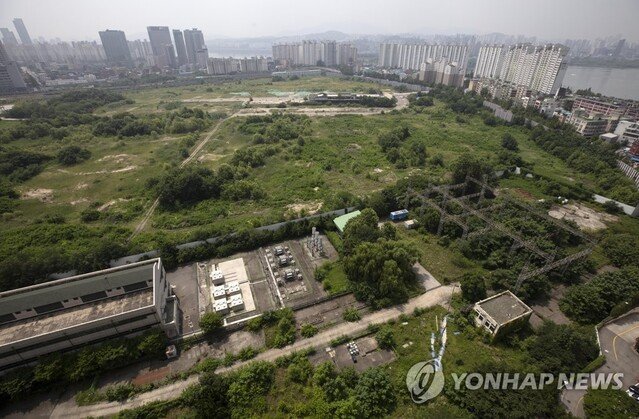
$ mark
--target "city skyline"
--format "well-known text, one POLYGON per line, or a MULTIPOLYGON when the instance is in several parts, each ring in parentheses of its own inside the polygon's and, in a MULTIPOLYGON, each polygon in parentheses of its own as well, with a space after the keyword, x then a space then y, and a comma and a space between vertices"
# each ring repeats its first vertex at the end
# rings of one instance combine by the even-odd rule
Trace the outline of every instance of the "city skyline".
POLYGON ((33 39, 98 40, 98 31, 108 27, 124 31, 129 39, 146 38, 145 28, 150 25, 168 26, 172 28, 197 27, 208 35, 208 39, 299 35, 334 30, 352 34, 476 34, 503 33, 509 35, 535 36, 547 40, 578 39, 592 39, 619 36, 634 42, 639 41, 639 27, 634 26, 634 18, 639 12, 639 3, 631 0, 611 0, 604 9, 599 2, 570 0, 558 4, 548 0, 533 2, 500 0, 496 2, 461 0, 453 5, 447 5, 440 2, 423 2, 415 4, 402 0, 391 7, 380 1, 369 1, 364 8, 360 0, 346 3, 329 0, 324 10, 339 10, 341 13, 318 13, 304 3, 279 0, 266 4, 252 0, 245 0, 228 4, 211 4, 194 0, 186 1, 182 10, 199 10, 194 14, 179 14, 171 7, 162 7, 163 0, 150 9, 144 2, 126 2, 118 0, 109 3, 108 7, 75 0, 66 0, 62 2, 66 7, 60 7, 60 2, 44 2, 5 0, 0 7, 1 14, 0 27, 12 27, 13 17, 22 18, 33 39), (616 25, 597 25, 594 17, 614 21, 616 25), (348 17, 357 14, 361 17, 355 21, 348 17), (123 15, 121 11, 126 9, 129 13, 123 15), (502 16, 513 16, 509 20, 502 16), (517 20, 516 16, 527 16, 517 20))

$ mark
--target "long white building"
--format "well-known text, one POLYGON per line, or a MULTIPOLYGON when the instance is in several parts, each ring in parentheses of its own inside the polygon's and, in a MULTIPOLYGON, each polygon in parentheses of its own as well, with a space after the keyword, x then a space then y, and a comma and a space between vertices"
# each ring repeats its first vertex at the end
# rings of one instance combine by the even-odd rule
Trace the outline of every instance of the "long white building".
POLYGON ((179 302, 172 292, 159 258, 35 285, 0 293, 0 370, 32 361, 50 353, 70 350, 106 339, 139 333, 153 326, 160 326, 170 338, 180 334, 180 317, 179 302))
POLYGON ((561 86, 566 69, 565 58, 568 52, 568 48, 559 44, 550 44, 535 46, 529 43, 523 43, 506 47, 498 45, 490 45, 481 47, 475 68, 475 78, 481 78, 498 79, 505 83, 525 87, 531 90, 545 94, 554 94, 561 86))
POLYGON ((429 59, 434 61, 443 60, 452 63, 465 73, 468 59, 468 45, 446 44, 415 44, 393 43, 380 43, 378 63, 379 67, 392 68, 400 68, 406 70, 419 70, 422 64, 429 59))
POLYGON ((495 78, 499 77, 503 62, 505 45, 483 45, 480 49, 474 72, 474 77, 478 77, 495 78))
POLYGON ((306 40, 300 43, 296 43, 276 44, 272 46, 274 60, 281 62, 285 62, 291 65, 299 65, 314 66, 321 64, 330 67, 342 65, 352 65, 356 63, 357 59, 357 49, 349 43, 342 43, 339 44, 334 41, 324 41, 306 40))

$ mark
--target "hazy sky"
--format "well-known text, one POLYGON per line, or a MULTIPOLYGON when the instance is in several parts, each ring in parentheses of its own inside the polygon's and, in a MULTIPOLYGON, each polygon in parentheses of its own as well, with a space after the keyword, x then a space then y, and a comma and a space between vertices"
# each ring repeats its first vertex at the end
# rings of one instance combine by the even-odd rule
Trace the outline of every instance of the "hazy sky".
POLYGON ((584 38, 591 39, 619 34, 631 40, 639 40, 639 0, 343 0, 86 0, 0 0, 0 27, 8 27, 15 31, 11 21, 13 17, 22 17, 32 37, 59 38, 66 40, 98 39, 98 31, 108 28, 124 30, 130 40, 146 36, 146 25, 163 25, 181 29, 195 27, 202 29, 206 38, 304 34, 329 30, 337 30, 349 33, 414 33, 425 34, 484 33, 499 32, 515 35, 532 35, 547 39, 584 38))

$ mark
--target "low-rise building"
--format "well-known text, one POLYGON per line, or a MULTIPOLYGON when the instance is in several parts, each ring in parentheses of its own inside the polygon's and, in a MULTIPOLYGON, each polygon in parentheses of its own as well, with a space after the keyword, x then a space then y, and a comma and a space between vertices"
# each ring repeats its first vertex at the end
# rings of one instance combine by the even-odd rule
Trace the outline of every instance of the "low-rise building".
POLYGON ((614 132, 616 134, 620 136, 620 142, 631 144, 636 143, 639 138, 639 123, 631 121, 623 120, 618 123, 617 127, 614 132))
POLYGON ((532 314, 532 310, 511 292, 507 290, 500 293, 477 302, 474 306, 476 326, 481 327, 488 331, 494 338, 500 337, 507 333, 520 327, 526 323, 532 314))
POLYGON ((161 262, 159 258, 48 282, 0 293, 0 369, 30 362, 49 353, 66 351, 107 339, 140 333, 154 326, 160 326, 170 339, 180 334, 180 317, 179 302, 173 294, 161 262))
POLYGON ((581 109, 573 112, 567 122, 575 127, 576 131, 581 135, 585 137, 595 137, 608 132, 614 131, 616 128, 618 120, 616 118, 606 117, 599 114, 595 115, 589 114, 581 109))
POLYGON ((604 133, 599 136, 600 139, 607 142, 612 143, 614 143, 618 141, 619 137, 617 134, 611 133, 604 133))

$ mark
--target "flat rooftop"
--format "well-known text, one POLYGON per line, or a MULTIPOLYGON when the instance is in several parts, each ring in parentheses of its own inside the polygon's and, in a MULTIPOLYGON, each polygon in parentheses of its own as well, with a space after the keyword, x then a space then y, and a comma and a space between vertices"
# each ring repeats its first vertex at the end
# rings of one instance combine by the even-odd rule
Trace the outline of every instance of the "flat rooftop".
POLYGON ((85 323, 149 306, 153 304, 153 289, 149 288, 144 290, 112 297, 104 300, 88 303, 65 309, 49 314, 42 315, 20 320, 0 326, 0 346, 46 334, 85 323))
POLYGON ((505 291, 483 300, 476 303, 479 306, 491 317, 499 324, 505 324, 518 317, 532 311, 529 307, 513 294, 509 291, 505 291))

